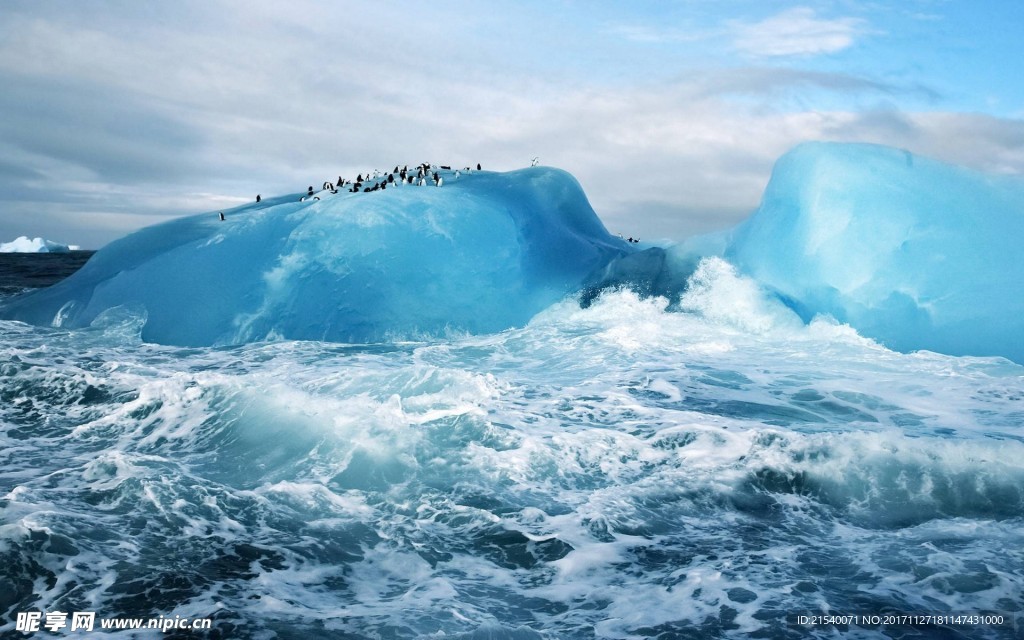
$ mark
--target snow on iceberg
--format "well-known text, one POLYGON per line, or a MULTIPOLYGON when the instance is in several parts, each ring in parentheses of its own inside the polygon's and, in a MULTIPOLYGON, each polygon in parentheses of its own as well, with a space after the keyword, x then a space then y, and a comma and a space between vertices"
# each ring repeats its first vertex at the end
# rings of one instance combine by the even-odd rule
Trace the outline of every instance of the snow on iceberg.
POLYGON ((479 172, 446 179, 442 188, 407 185, 370 193, 321 192, 300 202, 299 194, 272 199, 226 211, 223 222, 216 213, 180 218, 135 232, 99 250, 81 270, 56 286, 19 297, 0 309, 0 316, 32 323, 76 327, 88 326, 107 310, 121 308, 144 314, 143 341, 186 346, 233 344, 277 338, 354 342, 411 339, 450 332, 491 332, 526 323, 535 313, 577 289, 591 271, 632 250, 625 242, 608 234, 573 177, 560 170, 539 167, 505 173, 479 172))
POLYGON ((75 246, 65 245, 39 237, 32 239, 25 236, 21 236, 10 242, 6 243, 0 243, 0 253, 66 253, 79 248, 75 246))
POLYGON ((824 312, 899 351, 926 349, 954 355, 1001 355, 1024 364, 1024 296, 1020 296, 1024 267, 1019 247, 1024 245, 1024 179, 982 174, 883 146, 860 144, 809 143, 797 147, 778 160, 758 211, 733 231, 724 254, 729 261, 774 291, 805 319, 824 312))

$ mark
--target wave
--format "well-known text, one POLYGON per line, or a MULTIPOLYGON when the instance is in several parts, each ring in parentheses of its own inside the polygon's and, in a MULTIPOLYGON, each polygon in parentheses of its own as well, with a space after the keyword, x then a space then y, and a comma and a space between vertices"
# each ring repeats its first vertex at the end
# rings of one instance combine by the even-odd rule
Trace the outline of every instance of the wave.
MULTIPOLYGON (((334 634, 366 637, 630 638, 683 633, 705 637, 792 634, 787 616, 795 611, 1013 611, 1024 573, 1022 547, 1024 456, 1021 367, 1003 359, 896 353, 829 319, 804 324, 778 299, 722 260, 703 262, 690 288, 679 301, 607 288, 584 308, 572 297, 547 308, 518 330, 418 342, 359 344, 287 341, 194 349, 142 343, 142 310, 122 309, 87 329, 41 329, 0 322, 0 444, 3 448, 0 547, 6 621, 22 610, 98 610, 110 615, 213 617, 220 632, 236 636, 334 634)), ((992 637, 1013 637, 1007 627, 990 629, 992 637)))

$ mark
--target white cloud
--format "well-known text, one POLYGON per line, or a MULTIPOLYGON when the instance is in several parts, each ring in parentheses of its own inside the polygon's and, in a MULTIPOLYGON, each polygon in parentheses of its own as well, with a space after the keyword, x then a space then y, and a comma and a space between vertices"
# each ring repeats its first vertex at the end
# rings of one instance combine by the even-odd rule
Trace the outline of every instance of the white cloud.
POLYGON ((787 10, 759 22, 749 23, 734 21, 728 23, 734 34, 734 46, 742 53, 758 57, 805 56, 838 52, 852 46, 858 36, 866 32, 865 20, 857 18, 820 19, 812 8, 801 7, 787 10))
MULTIPOLYGON (((880 142, 982 169, 1024 174, 1024 122, 969 114, 909 113, 894 108, 864 112, 854 105, 921 97, 922 88, 896 86, 865 75, 832 73, 767 65, 710 69, 642 74, 610 82, 546 72, 506 53, 475 21, 489 18, 467 5, 436 22, 387 6, 383 18, 347 25, 348 11, 326 4, 312 23, 315 5, 297 9, 258 5, 226 17, 200 1, 187 11, 176 5, 125 4, 126 15, 100 17, 72 2, 42 29, 32 18, 7 17, 0 30, 0 148, 0 238, 43 235, 93 247, 158 217, 224 208, 235 198, 282 195, 337 176, 425 160, 508 170, 528 165, 532 157, 574 173, 610 229, 645 238, 684 236, 733 225, 757 205, 775 159, 798 142, 817 139, 880 142), (840 97, 845 110, 811 110, 798 98, 825 93, 840 97), (36 226, 45 207, 50 223, 81 230, 66 236, 36 226), (131 13, 159 10, 173 15, 148 22, 131 13)), ((761 29, 761 51, 823 51, 867 31, 857 20, 823 21, 804 8, 735 29, 761 29), (803 23, 802 44, 781 44, 785 16, 790 27, 803 23)), ((634 37, 683 37, 679 32, 651 31, 634 37)), ((550 63, 555 67, 567 55, 557 48, 550 63)))

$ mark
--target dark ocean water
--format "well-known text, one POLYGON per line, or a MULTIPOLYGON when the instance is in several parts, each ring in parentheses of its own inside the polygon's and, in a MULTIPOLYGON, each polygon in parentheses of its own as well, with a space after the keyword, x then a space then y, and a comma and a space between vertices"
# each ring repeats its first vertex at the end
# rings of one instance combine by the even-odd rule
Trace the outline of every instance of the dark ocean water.
POLYGON ((72 274, 83 266, 95 252, 91 251, 74 251, 67 253, 0 253, 0 297, 17 293, 26 289, 50 286, 72 274))

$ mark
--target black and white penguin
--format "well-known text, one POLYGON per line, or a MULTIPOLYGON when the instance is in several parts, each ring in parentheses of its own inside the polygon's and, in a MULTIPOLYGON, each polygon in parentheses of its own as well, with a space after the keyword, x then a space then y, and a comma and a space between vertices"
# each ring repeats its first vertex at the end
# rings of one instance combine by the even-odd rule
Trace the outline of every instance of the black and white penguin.
POLYGON ((261 202, 261 195, 259 194, 258 193, 256 197, 256 201, 257 203, 261 202))
POLYGON ((225 216, 223 212, 219 212, 219 217, 220 221, 225 221, 225 216))

